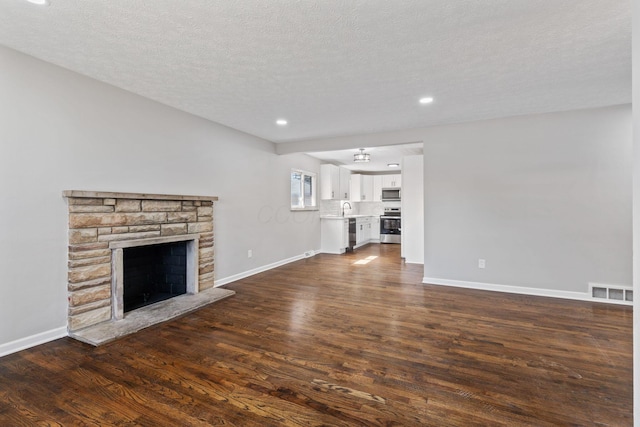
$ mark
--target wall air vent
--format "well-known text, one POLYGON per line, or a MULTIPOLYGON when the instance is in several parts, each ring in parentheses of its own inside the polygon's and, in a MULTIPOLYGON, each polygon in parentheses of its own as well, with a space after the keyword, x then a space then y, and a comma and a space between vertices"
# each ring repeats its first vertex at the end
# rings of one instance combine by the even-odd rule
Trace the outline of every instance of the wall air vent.
POLYGON ((591 297, 596 300, 618 304, 633 305, 633 289, 630 287, 624 286, 589 283, 589 292, 591 297))

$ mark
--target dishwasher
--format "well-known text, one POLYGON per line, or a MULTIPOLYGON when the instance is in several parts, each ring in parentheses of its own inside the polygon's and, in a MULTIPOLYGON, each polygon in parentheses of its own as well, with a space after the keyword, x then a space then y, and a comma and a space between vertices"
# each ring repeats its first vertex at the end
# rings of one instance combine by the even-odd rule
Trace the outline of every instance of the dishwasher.
POLYGON ((348 221, 349 221, 348 226, 348 247, 345 249, 348 251, 353 251, 356 244, 356 218, 349 218, 348 221))

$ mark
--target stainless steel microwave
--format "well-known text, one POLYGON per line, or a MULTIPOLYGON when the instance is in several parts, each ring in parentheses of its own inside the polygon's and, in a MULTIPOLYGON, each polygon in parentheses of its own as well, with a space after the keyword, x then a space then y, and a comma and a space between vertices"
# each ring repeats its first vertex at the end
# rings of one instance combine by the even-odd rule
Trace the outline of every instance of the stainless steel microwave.
POLYGON ((383 201, 400 201, 401 199, 401 189, 397 188, 382 188, 382 192, 381 199, 383 201))

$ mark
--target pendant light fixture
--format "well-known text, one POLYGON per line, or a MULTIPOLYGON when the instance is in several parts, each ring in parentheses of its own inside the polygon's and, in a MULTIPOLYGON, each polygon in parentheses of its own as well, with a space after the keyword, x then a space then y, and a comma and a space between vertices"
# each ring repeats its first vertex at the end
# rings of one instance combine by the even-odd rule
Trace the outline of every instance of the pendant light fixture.
POLYGON ((365 153, 363 148, 360 148, 360 153, 354 154, 354 162, 360 163, 365 162, 369 162, 370 160, 370 155, 369 153, 365 153))

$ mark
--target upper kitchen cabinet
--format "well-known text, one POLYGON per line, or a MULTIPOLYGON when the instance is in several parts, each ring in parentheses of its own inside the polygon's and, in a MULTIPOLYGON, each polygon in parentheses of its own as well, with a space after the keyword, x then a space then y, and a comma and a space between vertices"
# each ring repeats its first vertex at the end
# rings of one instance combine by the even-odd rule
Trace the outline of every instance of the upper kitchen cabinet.
POLYGON ((382 175, 382 187, 385 188, 401 188, 401 175, 399 174, 394 174, 392 175, 382 175))
POLYGON ((373 188, 374 176, 370 175, 352 174, 351 177, 351 200, 356 202, 365 201, 374 201, 374 192, 373 188))
POLYGON ((340 181, 340 186, 339 184, 340 192, 340 199, 349 200, 350 198, 350 181, 351 171, 343 167, 339 167, 340 181))
POLYGON ((328 200, 339 199, 338 195, 340 194, 340 188, 339 184, 340 178, 339 168, 337 166, 329 164, 322 164, 320 167, 320 192, 322 200, 328 200))
POLYGON ((373 192, 373 176, 369 175, 362 175, 361 186, 361 201, 373 201, 374 197, 373 192))
POLYGON ((382 175, 375 175, 373 176, 372 177, 372 188, 373 192, 372 201, 377 202, 381 202, 382 190, 383 187, 382 182, 382 175))
POLYGON ((324 164, 320 166, 320 192, 322 200, 348 200, 350 191, 350 170, 330 164, 324 164))

